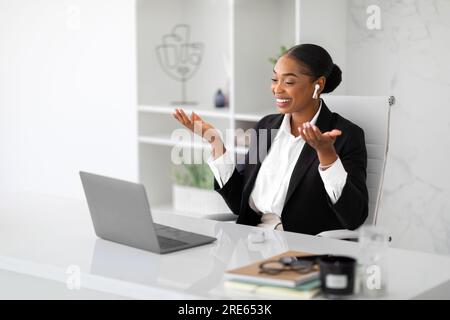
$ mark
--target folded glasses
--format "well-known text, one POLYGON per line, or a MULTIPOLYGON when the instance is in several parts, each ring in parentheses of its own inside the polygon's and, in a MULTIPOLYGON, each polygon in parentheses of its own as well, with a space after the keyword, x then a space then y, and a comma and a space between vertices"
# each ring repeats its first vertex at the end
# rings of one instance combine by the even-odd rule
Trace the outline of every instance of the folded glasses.
POLYGON ((308 273, 316 269, 318 264, 318 260, 323 257, 327 257, 330 255, 315 255, 311 256, 292 256, 282 257, 278 260, 268 261, 264 262, 259 265, 260 272, 265 274, 274 275, 287 271, 292 271, 303 274, 308 273))

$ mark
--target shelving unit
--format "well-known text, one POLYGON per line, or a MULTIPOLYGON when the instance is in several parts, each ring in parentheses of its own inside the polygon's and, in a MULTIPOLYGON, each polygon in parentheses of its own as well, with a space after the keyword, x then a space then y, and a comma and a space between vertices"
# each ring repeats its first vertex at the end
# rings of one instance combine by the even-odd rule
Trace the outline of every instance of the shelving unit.
MULTIPOLYGON (((175 145, 198 152, 203 152, 211 147, 205 142, 179 142, 172 137, 172 132, 183 127, 170 115, 176 107, 182 107, 189 115, 192 110, 221 131, 252 128, 265 115, 277 112, 270 88, 270 80, 273 67, 268 59, 277 55, 282 45, 289 47, 298 42, 298 33, 300 0, 170 0, 166 1, 146 0, 137 0, 138 65, 138 111, 139 129, 138 135, 139 149, 139 171, 140 180, 146 187, 153 210, 170 211, 172 199, 171 162, 171 150, 175 145), (190 26, 190 42, 202 42, 204 50, 199 68, 194 75, 186 84, 187 100, 197 102, 196 105, 174 105, 170 102, 181 100, 181 82, 176 81, 165 72, 159 63, 156 47, 162 43, 163 36, 175 31, 174 25, 185 24, 190 26), (229 107, 221 109, 214 108, 213 97, 218 88, 229 94, 229 107)), ((226 148, 241 156, 245 155, 247 148, 235 146, 234 141, 226 141, 226 148)), ((178 40, 172 35, 165 39, 178 40)))

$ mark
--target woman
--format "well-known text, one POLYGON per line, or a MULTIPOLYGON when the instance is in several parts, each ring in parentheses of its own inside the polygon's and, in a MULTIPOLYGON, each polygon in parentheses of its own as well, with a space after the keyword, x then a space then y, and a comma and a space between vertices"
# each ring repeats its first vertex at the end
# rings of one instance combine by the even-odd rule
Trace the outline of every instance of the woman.
POLYGON ((173 115, 181 124, 210 141, 212 148, 211 158, 208 163, 215 176, 215 190, 220 193, 232 211, 238 215, 237 223, 314 235, 324 231, 340 229, 355 229, 362 225, 368 215, 368 195, 366 179, 367 155, 363 130, 339 115, 331 112, 320 97, 321 93, 331 93, 342 81, 342 73, 326 50, 319 46, 310 44, 303 44, 292 48, 278 60, 273 71, 272 90, 279 113, 266 116, 258 122, 255 128, 257 140, 251 143, 245 164, 235 164, 231 161, 234 157, 225 148, 223 142, 213 126, 205 122, 194 112, 190 119, 182 109, 177 109, 173 115), (265 141, 260 129, 268 130, 267 140, 268 154, 259 156, 260 143, 265 141), (258 154, 256 164, 249 161, 253 154, 258 154))

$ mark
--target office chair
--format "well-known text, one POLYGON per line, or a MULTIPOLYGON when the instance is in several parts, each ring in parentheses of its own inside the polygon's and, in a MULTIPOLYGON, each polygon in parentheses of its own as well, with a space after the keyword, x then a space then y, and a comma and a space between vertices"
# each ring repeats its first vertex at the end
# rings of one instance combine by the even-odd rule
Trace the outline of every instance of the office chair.
MULTIPOLYGON (((381 199, 385 168, 388 150, 389 142, 390 109, 395 103, 395 97, 373 97, 351 96, 344 96, 322 95, 323 100, 332 111, 337 113, 356 124, 364 130, 367 152, 368 161, 367 166, 367 185, 369 197, 369 210, 367 219, 363 225, 376 225, 378 217, 378 211, 381 199)), ((316 236, 339 239, 357 240, 359 231, 344 230, 339 230, 325 231, 316 236)))

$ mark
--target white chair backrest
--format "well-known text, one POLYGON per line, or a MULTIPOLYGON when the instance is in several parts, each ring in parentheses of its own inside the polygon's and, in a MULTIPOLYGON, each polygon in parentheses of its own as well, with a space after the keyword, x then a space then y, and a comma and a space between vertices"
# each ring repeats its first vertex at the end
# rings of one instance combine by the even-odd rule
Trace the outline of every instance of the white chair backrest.
POLYGON ((367 185, 369 196, 369 213, 364 225, 376 225, 378 216, 378 209, 381 198, 386 160, 388 151, 389 135, 390 108, 395 102, 395 97, 374 97, 322 95, 321 96, 331 111, 339 114, 360 127, 364 130, 366 143, 368 160, 367 167, 367 185))

